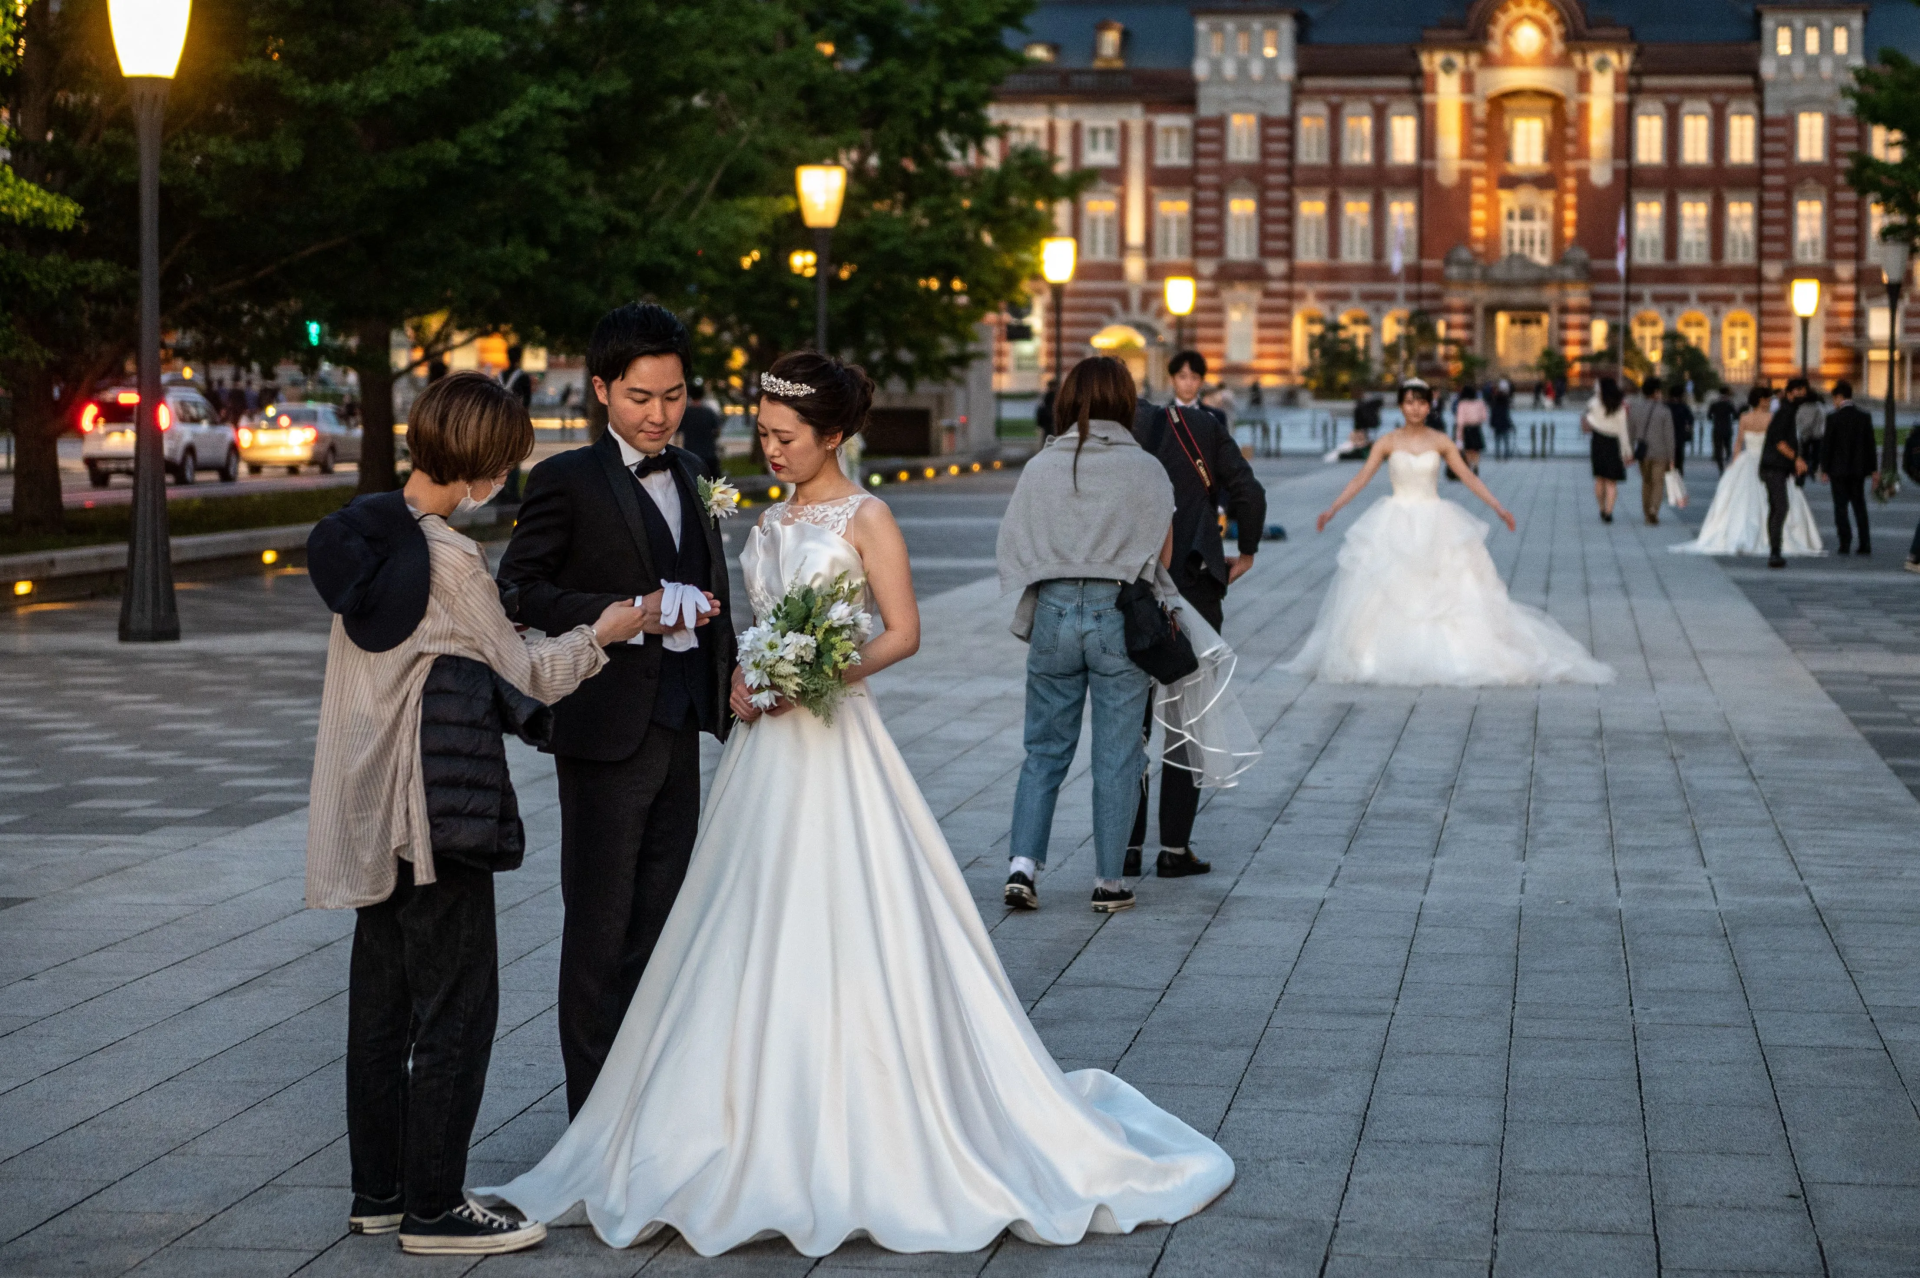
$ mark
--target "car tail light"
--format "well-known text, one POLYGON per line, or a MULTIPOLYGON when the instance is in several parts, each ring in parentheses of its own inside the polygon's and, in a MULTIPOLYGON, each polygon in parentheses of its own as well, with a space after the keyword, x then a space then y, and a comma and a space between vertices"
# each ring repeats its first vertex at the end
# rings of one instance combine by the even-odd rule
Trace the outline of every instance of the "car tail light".
POLYGON ((89 402, 83 409, 80 419, 80 429, 82 433, 90 433, 95 427, 100 416, 100 409, 97 403, 89 402))
POLYGON ((123 405, 136 404, 140 402, 139 392, 133 391, 122 391, 117 394, 116 403, 123 405))
POLYGON ((168 405, 163 403, 158 406, 158 421, 159 429, 164 432, 169 429, 172 423, 172 416, 168 405))
POLYGON ((318 432, 315 428, 308 427, 300 430, 299 437, 302 442, 310 443, 316 440, 318 432))
POLYGON ((278 419, 278 425, 283 428, 289 426, 291 421, 290 416, 285 414, 281 414, 278 419))
POLYGON ((237 431, 239 443, 244 447, 249 446, 253 443, 253 433, 251 429, 242 427, 237 431))

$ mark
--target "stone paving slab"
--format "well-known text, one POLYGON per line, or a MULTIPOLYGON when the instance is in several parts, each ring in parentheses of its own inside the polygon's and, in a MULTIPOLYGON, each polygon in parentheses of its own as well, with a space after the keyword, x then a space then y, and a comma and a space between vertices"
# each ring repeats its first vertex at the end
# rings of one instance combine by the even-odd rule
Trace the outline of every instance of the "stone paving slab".
MULTIPOLYGON (((1240 1167, 1236 1186, 1197 1219, 1059 1250, 1004 1239, 977 1255, 896 1257, 857 1242, 818 1262, 771 1242, 705 1261, 670 1238, 618 1253, 569 1228, 534 1253, 473 1264, 402 1259, 390 1241, 347 1237, 341 1068, 349 917, 299 908, 303 814, 294 791, 224 782, 301 776, 324 620, 300 579, 223 583, 182 599, 197 638, 172 650, 124 650, 110 642, 111 606, 32 611, 0 631, 1 784, 0 812, 0 964, 0 1274, 769 1273, 1501 1275, 1920 1272, 1920 1120, 1908 1076, 1920 1069, 1920 928, 1911 851, 1920 804, 1722 564, 1664 552, 1687 528, 1598 524, 1584 468, 1560 462, 1486 466, 1523 530, 1489 539, 1502 573, 1621 672, 1608 689, 1369 689, 1310 684, 1276 669, 1310 627, 1339 538, 1300 533, 1350 471, 1264 464, 1292 542, 1269 547, 1228 608, 1244 704, 1268 752, 1237 788, 1209 797, 1197 831, 1213 875, 1141 886, 1141 909, 1111 919, 1085 910, 1091 857, 1084 753, 1063 794, 1040 913, 1008 916, 996 902, 1019 747, 1022 654, 989 581, 928 597, 923 654, 879 679, 882 708, 952 843, 1034 1024, 1065 1067, 1112 1068, 1221 1141, 1240 1167), (74 804, 143 792, 186 773, 178 818, 74 804)), ((523 1169, 564 1127, 552 1000, 558 949, 557 818, 548 761, 514 751, 531 846, 525 869, 500 879, 502 1019, 470 1174, 479 1183, 523 1169)))

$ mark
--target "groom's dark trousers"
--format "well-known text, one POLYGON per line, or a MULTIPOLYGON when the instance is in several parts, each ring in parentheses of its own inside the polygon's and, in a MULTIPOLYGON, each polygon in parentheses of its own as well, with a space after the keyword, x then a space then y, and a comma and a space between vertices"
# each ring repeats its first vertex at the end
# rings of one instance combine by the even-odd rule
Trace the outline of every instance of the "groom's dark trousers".
POLYGON ((513 538, 500 566, 501 587, 517 620, 551 634, 594 621, 608 603, 650 593, 666 580, 702 586, 720 598, 722 612, 698 631, 699 647, 687 653, 668 653, 659 636, 609 649, 609 665, 556 706, 552 736, 562 818, 561 883, 565 912, 560 963, 559 1028, 570 1115, 578 1112, 590 1093, 682 883, 693 848, 700 803, 699 732, 727 732, 726 692, 735 658, 727 570, 718 530, 696 500, 697 458, 675 447, 668 450, 681 509, 678 545, 659 507, 625 465, 610 432, 595 445, 550 457, 531 472, 513 538))

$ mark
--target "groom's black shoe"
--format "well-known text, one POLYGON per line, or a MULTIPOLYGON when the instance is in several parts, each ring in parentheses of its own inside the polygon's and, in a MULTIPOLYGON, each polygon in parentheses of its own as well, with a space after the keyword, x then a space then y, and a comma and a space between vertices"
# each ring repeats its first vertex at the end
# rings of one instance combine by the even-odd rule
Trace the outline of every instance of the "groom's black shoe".
POLYGON ((1158 876, 1164 878, 1176 878, 1210 873, 1211 863, 1201 860, 1188 847, 1176 850, 1163 850, 1158 854, 1156 870, 1158 876))
POLYGON ((1093 893, 1091 907, 1096 912, 1112 913, 1131 908, 1136 904, 1135 893, 1123 887, 1117 891, 1104 888, 1096 887, 1093 893))
POLYGON ((385 1201, 356 1194, 353 1199, 349 1220, 350 1232, 370 1235, 390 1233, 400 1228, 404 1218, 404 1197, 400 1193, 385 1201))
POLYGON ((1774 555, 1769 558, 1767 566, 1771 569, 1779 569, 1786 567, 1786 561, 1782 556, 1774 555))
POLYGON ((543 1223, 528 1220, 512 1208, 500 1212, 469 1200, 429 1221, 408 1213, 400 1228, 399 1239, 403 1251, 412 1254, 437 1255, 490 1255, 519 1251, 535 1245, 546 1237, 546 1229, 543 1223))
POLYGON ((1004 889, 1003 896, 1004 903, 1010 908, 1024 910, 1035 910, 1038 906, 1037 892, 1033 880, 1026 874, 1017 871, 1010 874, 1004 889))
POLYGON ((1136 878, 1141 877, 1143 849, 1139 847, 1127 847, 1123 864, 1123 877, 1130 878, 1136 878))

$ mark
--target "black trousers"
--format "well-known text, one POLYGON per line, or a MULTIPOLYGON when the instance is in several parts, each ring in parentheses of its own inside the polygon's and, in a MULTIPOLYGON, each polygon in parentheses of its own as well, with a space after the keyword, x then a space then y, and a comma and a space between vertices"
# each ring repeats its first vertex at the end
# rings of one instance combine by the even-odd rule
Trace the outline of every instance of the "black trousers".
POLYGON ((462 1202, 468 1149, 484 1089, 499 1007, 493 878, 491 872, 441 861, 433 884, 415 886, 410 863, 399 864, 399 882, 386 902, 359 908, 350 962, 348 1042, 345 1066, 352 1188, 355 1193, 383 1201, 402 1193, 408 1213, 432 1219, 462 1202))
POLYGON ((1766 487, 1768 496, 1767 530, 1771 557, 1780 558, 1784 525, 1789 511, 1788 485, 1794 478, 1793 473, 1775 470, 1762 470, 1761 476, 1766 487))
POLYGON ((564 914, 559 981, 558 1021, 570 1116, 578 1113, 592 1089, 684 879, 695 841, 700 805, 699 730, 690 723, 679 730, 651 724, 634 755, 613 763, 555 756, 562 824, 561 882, 564 914))
MULTIPOLYGON (((1161 771, 1159 827, 1161 847, 1169 849, 1187 848, 1200 801, 1195 773, 1180 765, 1187 762, 1184 745, 1168 749, 1161 771)), ((1181 588, 1182 596, 1218 631, 1223 623, 1223 602, 1226 588, 1209 577, 1181 588)), ((1144 848, 1147 827, 1151 770, 1142 773, 1140 799, 1128 844, 1128 848, 1144 848)), ((1142 733, 1150 735, 1152 725, 1153 701, 1150 697, 1142 733)))
POLYGON ((1720 472, 1724 472, 1726 466, 1731 457, 1733 429, 1714 426, 1712 436, 1712 444, 1713 460, 1720 472))
POLYGON ((1859 545, 1862 550, 1869 549, 1871 544, 1865 486, 1866 476, 1830 477, 1836 527, 1840 553, 1847 553, 1853 541, 1852 529, 1849 519, 1849 509, 1857 520, 1859 528, 1859 545))

